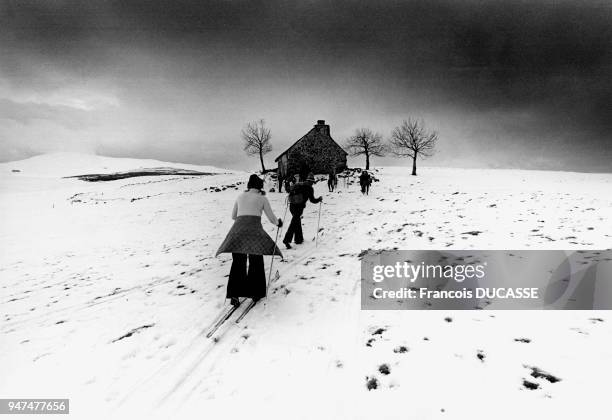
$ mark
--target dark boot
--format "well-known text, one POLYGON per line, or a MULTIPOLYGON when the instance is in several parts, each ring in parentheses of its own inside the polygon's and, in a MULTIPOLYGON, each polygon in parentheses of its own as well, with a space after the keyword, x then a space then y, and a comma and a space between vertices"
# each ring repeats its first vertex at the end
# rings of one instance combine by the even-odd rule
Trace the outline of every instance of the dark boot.
POLYGON ((236 297, 232 297, 230 300, 230 304, 235 307, 236 307, 240 306, 240 302, 238 298, 236 297))

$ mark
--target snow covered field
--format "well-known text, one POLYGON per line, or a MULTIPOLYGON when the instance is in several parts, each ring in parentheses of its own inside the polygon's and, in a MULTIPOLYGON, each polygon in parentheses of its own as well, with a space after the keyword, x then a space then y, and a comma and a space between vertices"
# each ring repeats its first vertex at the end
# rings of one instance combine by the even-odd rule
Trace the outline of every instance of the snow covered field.
MULTIPOLYGON (((56 154, 0 165, 0 371, 1 397, 70 398, 73 418, 198 417, 220 419, 251 415, 263 418, 374 418, 423 419, 610 418, 608 381, 612 366, 612 319, 606 311, 525 312, 515 311, 360 311, 360 251, 370 248, 429 249, 609 249, 612 241, 612 175, 533 171, 421 168, 418 178, 410 176, 408 168, 379 168, 369 196, 363 197, 356 182, 329 194, 325 183, 315 185, 315 193, 324 195, 319 246, 314 248, 318 206, 309 204, 302 219, 306 243, 284 253, 287 260, 274 262, 282 277, 273 285, 266 305, 258 305, 239 326, 229 321, 212 341, 201 334, 223 306, 230 255, 213 256, 231 224, 231 208, 249 175, 216 168, 153 161, 56 154), (105 182, 88 182, 60 177, 92 173, 114 172, 153 167, 169 167, 217 173, 209 176, 163 176, 137 177, 105 182)), ((278 217, 283 217, 285 194, 267 194, 278 217)), ((273 238, 276 230, 264 219, 264 226, 273 238)))

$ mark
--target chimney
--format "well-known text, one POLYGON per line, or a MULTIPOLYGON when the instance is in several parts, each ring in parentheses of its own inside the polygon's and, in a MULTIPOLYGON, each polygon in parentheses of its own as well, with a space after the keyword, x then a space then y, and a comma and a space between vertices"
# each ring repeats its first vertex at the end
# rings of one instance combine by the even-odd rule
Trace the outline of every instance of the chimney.
POLYGON ((317 120, 317 124, 314 127, 317 131, 325 135, 331 136, 330 135, 330 126, 325 124, 325 120, 317 120))

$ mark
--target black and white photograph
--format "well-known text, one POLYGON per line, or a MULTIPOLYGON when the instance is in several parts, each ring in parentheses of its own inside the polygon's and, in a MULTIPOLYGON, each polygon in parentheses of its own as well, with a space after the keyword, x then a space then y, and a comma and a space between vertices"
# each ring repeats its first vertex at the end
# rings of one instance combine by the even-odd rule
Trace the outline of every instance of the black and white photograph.
POLYGON ((145 419, 409 419, 422 420, 611 419, 609 378, 612 366, 612 1, 602 0, 0 0, 0 418, 145 419))

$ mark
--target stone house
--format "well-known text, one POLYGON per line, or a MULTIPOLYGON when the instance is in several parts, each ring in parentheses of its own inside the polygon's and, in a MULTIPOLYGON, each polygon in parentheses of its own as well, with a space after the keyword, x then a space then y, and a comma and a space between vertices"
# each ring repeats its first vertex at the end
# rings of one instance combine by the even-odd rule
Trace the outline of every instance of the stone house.
POLYGON ((309 172, 316 174, 327 174, 333 169, 339 172, 345 169, 347 164, 347 153, 343 149, 330 135, 330 126, 325 124, 325 120, 318 120, 316 125, 307 133, 277 157, 274 162, 278 162, 278 178, 280 183, 289 176, 297 174, 304 176, 309 172))

